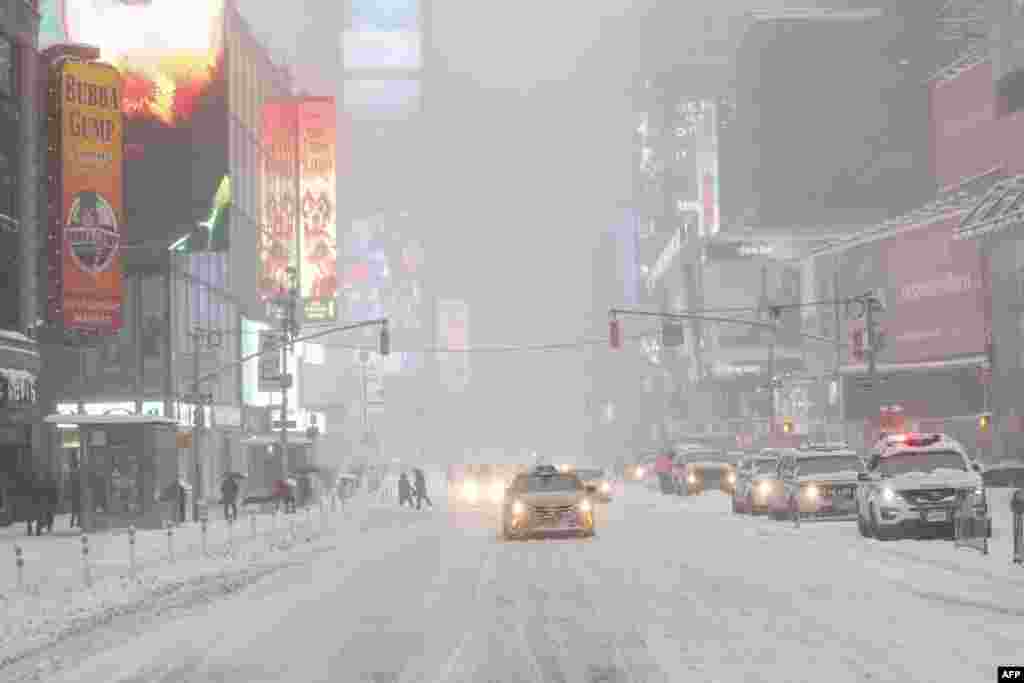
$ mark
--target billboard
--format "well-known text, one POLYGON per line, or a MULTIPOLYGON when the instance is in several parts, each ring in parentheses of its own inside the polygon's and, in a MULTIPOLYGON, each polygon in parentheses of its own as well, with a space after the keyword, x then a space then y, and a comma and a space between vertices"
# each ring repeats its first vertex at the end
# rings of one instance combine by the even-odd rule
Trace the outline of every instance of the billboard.
POLYGON ((701 209, 701 220, 699 232, 702 236, 715 236, 720 230, 719 188, 718 119, 718 111, 716 103, 712 101, 702 101, 700 116, 696 126, 697 133, 696 148, 696 167, 701 209))
POLYGON ((305 321, 320 322, 337 320, 337 235, 336 110, 334 97, 304 98, 297 102, 297 121, 300 149, 300 186, 302 226, 299 249, 301 255, 300 272, 300 290, 305 321))
POLYGON ((961 180, 979 175, 993 169, 1002 151, 996 142, 1000 139, 993 131, 997 112, 997 103, 993 63, 986 61, 971 66, 952 78, 933 80, 929 85, 929 97, 931 132, 932 166, 934 176, 940 187, 958 184, 961 180))
POLYGON ((439 352, 439 363, 442 384, 449 392, 458 393, 464 391, 468 385, 470 377, 469 346, 468 306, 465 301, 453 300, 438 300, 438 327, 440 338, 440 346, 452 352, 439 352))
POLYGON ((224 0, 150 0, 144 3, 115 0, 48 0, 41 5, 42 49, 49 41, 81 43, 99 47, 103 59, 118 68, 124 81, 120 100, 125 117, 125 217, 129 242, 174 242, 211 217, 211 198, 215 197, 225 175, 229 174, 227 98, 224 69, 223 26, 224 0))
MULTIPOLYGON (((983 276, 981 255, 976 242, 955 240, 953 234, 960 217, 955 214, 932 223, 865 244, 858 245, 842 253, 840 264, 842 296, 857 296, 871 289, 876 292, 886 310, 876 317, 888 341, 877 360, 888 363, 904 363, 943 359, 985 352, 988 325, 986 319, 988 288, 983 276)), ((849 333, 865 329, 862 319, 849 321, 849 333)))
POLYGON ((55 66, 50 76, 49 109, 50 141, 49 149, 51 213, 49 217, 51 293, 48 309, 52 321, 61 321, 66 328, 111 334, 122 328, 123 278, 120 250, 124 227, 123 119, 120 109, 122 79, 117 70, 108 64, 64 61, 55 66))
POLYGON ((349 24, 342 37, 343 62, 345 70, 374 69, 419 70, 422 66, 422 43, 418 0, 352 0, 349 24))
POLYGON ((259 262, 258 293, 265 300, 271 298, 289 287, 288 268, 299 269, 299 259, 297 232, 296 182, 297 164, 297 111, 292 98, 281 98, 265 101, 261 113, 261 141, 264 157, 261 169, 262 175, 260 209, 262 214, 257 239, 257 250, 259 262))

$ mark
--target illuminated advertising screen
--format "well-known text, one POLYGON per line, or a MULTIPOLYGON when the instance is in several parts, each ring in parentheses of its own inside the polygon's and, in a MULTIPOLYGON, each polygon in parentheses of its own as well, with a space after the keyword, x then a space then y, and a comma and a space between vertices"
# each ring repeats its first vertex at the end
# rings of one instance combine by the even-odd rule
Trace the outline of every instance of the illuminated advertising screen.
POLYGON ((336 300, 337 288, 336 131, 336 110, 334 97, 307 98, 297 101, 301 168, 300 181, 302 229, 300 236, 300 291, 304 306, 304 318, 308 321, 333 321, 337 319, 336 300))
MULTIPOLYGON (((122 109, 126 118, 125 205, 127 242, 172 242, 214 217, 212 203, 229 171, 226 86, 223 59, 223 0, 152 0, 144 3, 115 0, 46 0, 41 6, 42 48, 50 41, 80 43, 99 46, 103 60, 115 65, 123 77, 122 109)), ((227 248, 222 239, 214 248, 227 248)))
POLYGON ((343 315, 349 320, 355 321, 389 317, 396 348, 391 352, 400 362, 388 366, 404 372, 414 372, 424 366, 426 354, 405 352, 400 347, 423 347, 429 344, 427 303, 422 284, 424 250, 421 243, 405 236, 411 231, 399 229, 401 218, 394 216, 378 216, 371 219, 354 221, 351 230, 344 236, 342 252, 344 256, 341 277, 343 315))
POLYGON ((351 0, 351 8, 349 26, 344 32, 342 49, 344 68, 348 70, 371 69, 393 69, 416 70, 422 67, 422 50, 418 0, 351 0))
POLYGON ((257 239, 260 273, 258 280, 258 293, 264 299, 272 298, 290 287, 288 269, 299 267, 296 218, 297 214, 296 193, 297 112, 293 98, 271 99, 264 103, 262 111, 262 133, 261 142, 264 153, 264 163, 261 169, 262 176, 260 209, 262 215, 257 239))
POLYGON ((52 266, 50 312, 52 320, 61 320, 66 328, 111 334, 122 328, 123 280, 120 248, 122 244, 124 220, 123 119, 119 106, 122 89, 121 75, 110 64, 69 62, 58 65, 51 74, 49 118, 51 144, 49 158, 53 214, 49 217, 52 266))

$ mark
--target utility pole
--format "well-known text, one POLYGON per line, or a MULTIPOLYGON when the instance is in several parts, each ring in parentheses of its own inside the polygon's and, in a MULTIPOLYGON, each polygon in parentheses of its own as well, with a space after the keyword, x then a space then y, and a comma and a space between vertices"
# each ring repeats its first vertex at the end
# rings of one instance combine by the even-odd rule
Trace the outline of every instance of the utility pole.
POLYGON ((848 443, 845 420, 845 401, 841 375, 842 355, 843 351, 841 327, 842 320, 841 303, 838 298, 840 279, 838 268, 833 271, 833 290, 835 294, 834 311, 834 330, 833 335, 835 342, 834 374, 833 379, 837 393, 837 422, 841 442, 848 443))
POLYGON ((280 450, 282 459, 283 477, 287 481, 288 475, 288 392, 292 385, 292 377, 288 371, 289 354, 293 344, 298 335, 297 307, 299 294, 296 269, 290 267, 288 271, 289 281, 289 288, 282 302, 284 309, 281 324, 282 333, 280 386, 281 390, 280 450))
POLYGON ((198 520, 202 485, 202 471, 200 459, 200 446, 199 441, 200 431, 203 425, 204 412, 200 394, 200 385, 199 381, 201 370, 200 348, 203 335, 203 330, 197 325, 190 334, 192 345, 193 355, 192 392, 193 406, 191 442, 191 452, 193 461, 195 484, 193 495, 193 521, 198 520))

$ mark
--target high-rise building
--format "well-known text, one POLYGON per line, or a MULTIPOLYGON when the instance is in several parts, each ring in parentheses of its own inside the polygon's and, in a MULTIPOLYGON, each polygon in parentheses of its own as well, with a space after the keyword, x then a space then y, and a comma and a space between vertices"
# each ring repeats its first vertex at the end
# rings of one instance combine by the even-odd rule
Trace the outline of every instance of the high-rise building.
MULTIPOLYGON (((200 391, 211 395, 199 429, 192 436, 201 443, 197 451, 183 446, 178 462, 168 469, 188 477, 199 500, 219 496, 218 476, 229 469, 245 470, 245 433, 269 430, 265 406, 248 409, 243 400, 248 375, 236 364, 243 349, 243 320, 258 321, 267 317, 256 290, 260 168, 264 160, 259 138, 261 105, 266 98, 292 94, 290 70, 273 62, 231 0, 222 0, 183 8, 195 14, 179 25, 191 28, 177 36, 161 26, 144 35, 161 36, 160 44, 127 46, 118 42, 119 32, 104 29, 122 20, 134 22, 126 31, 144 32, 137 22, 159 21, 159 9, 97 7, 50 2, 43 7, 44 44, 78 43, 96 45, 101 60, 116 66, 123 78, 125 227, 122 232, 123 284, 123 327, 117 334, 93 339, 79 347, 47 346, 43 398, 52 412, 101 414, 119 411, 165 417, 178 421, 181 433, 190 433, 196 420, 186 395, 191 394, 195 366, 205 378, 200 391), (205 25, 210 31, 190 30, 205 25)), ((65 470, 75 456, 76 440, 63 437, 54 441, 53 458, 65 470)))
POLYGON ((39 184, 38 160, 39 146, 33 87, 37 54, 38 15, 34 3, 15 0, 2 3, 0 14, 0 525, 10 521, 11 505, 8 496, 19 474, 32 466, 32 449, 42 436, 38 427, 39 407, 36 390, 40 361, 37 343, 27 334, 34 329, 37 318, 35 238, 39 228, 35 187, 39 184))

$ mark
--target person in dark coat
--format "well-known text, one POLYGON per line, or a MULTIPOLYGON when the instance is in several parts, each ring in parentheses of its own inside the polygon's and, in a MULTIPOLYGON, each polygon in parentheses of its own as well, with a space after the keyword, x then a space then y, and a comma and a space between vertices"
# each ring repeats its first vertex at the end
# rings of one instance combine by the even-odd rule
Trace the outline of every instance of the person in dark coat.
POLYGON ((221 484, 222 500, 224 507, 224 511, 225 519, 232 520, 237 520, 238 513, 237 502, 239 491, 239 486, 235 477, 231 476, 226 476, 221 484))
POLYGON ((399 479, 398 488, 399 504, 403 507, 407 501, 411 508, 413 504, 412 495, 412 488, 408 477, 406 473, 402 472, 399 479))
POLYGON ((427 487, 425 478, 425 474, 422 469, 416 468, 414 471, 416 491, 416 506, 417 510, 421 509, 424 499, 431 508, 434 506, 427 492, 427 487))
POLYGON ((57 479, 51 472, 43 475, 41 480, 42 484, 41 496, 43 505, 40 523, 47 529, 48 533, 52 533, 55 521, 56 513, 60 503, 60 488, 57 479))
POLYGON ((82 507, 80 474, 79 470, 75 469, 71 471, 69 486, 69 494, 71 511, 69 527, 73 528, 81 526, 81 515, 82 507))

